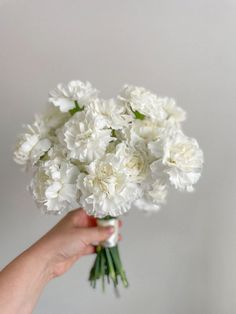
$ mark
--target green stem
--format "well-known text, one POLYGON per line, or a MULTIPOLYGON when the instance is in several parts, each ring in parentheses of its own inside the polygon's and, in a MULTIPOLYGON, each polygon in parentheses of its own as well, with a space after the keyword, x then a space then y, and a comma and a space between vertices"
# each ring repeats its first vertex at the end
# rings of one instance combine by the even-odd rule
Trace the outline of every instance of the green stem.
POLYGON ((110 253, 109 248, 105 248, 106 257, 107 259, 107 263, 109 270, 109 274, 111 278, 112 279, 115 286, 117 285, 117 281, 116 274, 113 263, 110 253))
POLYGON ((119 252, 118 245, 113 248, 112 249, 114 253, 114 255, 115 255, 119 265, 120 275, 123 283, 125 287, 128 287, 128 282, 125 271, 124 270, 121 260, 119 252))
POLYGON ((74 103, 75 103, 75 107, 73 109, 69 110, 69 111, 72 116, 77 112, 85 110, 84 109, 84 107, 80 107, 80 106, 77 100, 75 100, 74 103))
POLYGON ((102 290, 105 291, 105 263, 104 250, 101 251, 100 267, 100 273, 102 280, 102 290))

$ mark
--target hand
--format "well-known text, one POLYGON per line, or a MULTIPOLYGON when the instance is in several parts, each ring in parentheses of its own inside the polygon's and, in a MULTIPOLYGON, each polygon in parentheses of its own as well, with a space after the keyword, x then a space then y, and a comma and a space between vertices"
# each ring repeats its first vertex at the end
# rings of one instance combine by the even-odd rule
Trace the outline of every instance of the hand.
POLYGON ((31 247, 25 251, 9 264, 0 272, 0 313, 20 313, 24 314, 32 313, 34 307, 41 293, 45 286, 51 279, 64 273, 82 256, 95 252, 95 248, 93 244, 106 240, 113 232, 113 227, 98 227, 95 219, 89 216, 81 209, 69 213, 51 230, 31 247))
POLYGON ((41 247, 48 257, 51 275, 54 277, 62 275, 81 257, 95 252, 95 246, 92 244, 97 244, 102 241, 106 240, 114 231, 113 227, 98 227, 95 218, 87 215, 83 209, 79 209, 70 212, 52 229, 41 239, 34 245, 37 247, 41 247))

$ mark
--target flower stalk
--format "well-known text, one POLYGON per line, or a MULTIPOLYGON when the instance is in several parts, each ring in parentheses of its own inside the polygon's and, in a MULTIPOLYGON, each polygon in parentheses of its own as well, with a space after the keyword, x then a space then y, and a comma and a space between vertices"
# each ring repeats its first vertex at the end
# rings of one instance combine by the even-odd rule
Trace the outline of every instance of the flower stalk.
MULTIPOLYGON (((116 290, 120 279, 124 287, 128 287, 128 282, 125 271, 122 264, 119 252, 118 244, 116 242, 113 247, 108 247, 104 244, 97 246, 96 251, 96 258, 90 272, 89 279, 90 283, 93 288, 96 288, 97 280, 101 280, 103 292, 105 289, 105 276, 107 279, 107 283, 112 282, 116 290)), ((105 217, 102 221, 107 221, 111 219, 116 219, 112 217, 105 217)))

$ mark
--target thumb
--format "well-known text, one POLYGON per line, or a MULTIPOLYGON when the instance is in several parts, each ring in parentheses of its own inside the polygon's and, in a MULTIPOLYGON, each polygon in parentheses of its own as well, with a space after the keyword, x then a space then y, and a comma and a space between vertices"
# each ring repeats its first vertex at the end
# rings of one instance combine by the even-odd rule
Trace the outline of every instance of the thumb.
POLYGON ((94 243, 100 242, 106 240, 110 236, 112 235, 114 231, 114 227, 110 226, 108 227, 104 227, 96 226, 98 227, 84 228, 80 229, 81 235, 81 237, 88 245, 94 243))

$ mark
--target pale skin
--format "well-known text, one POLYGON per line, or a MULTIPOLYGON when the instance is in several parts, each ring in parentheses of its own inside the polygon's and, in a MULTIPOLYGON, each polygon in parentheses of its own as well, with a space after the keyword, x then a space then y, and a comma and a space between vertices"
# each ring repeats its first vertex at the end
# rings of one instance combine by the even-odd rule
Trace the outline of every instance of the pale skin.
POLYGON ((114 232, 113 227, 98 227, 94 218, 87 215, 82 209, 77 209, 69 213, 54 227, 31 247, 25 251, 15 259, 0 272, 0 313, 9 314, 14 314, 18 313, 25 314, 33 313, 32 312, 44 288, 51 279, 62 275, 71 268, 73 264, 83 256, 94 253, 95 249, 94 243, 98 243, 107 239, 114 232))

